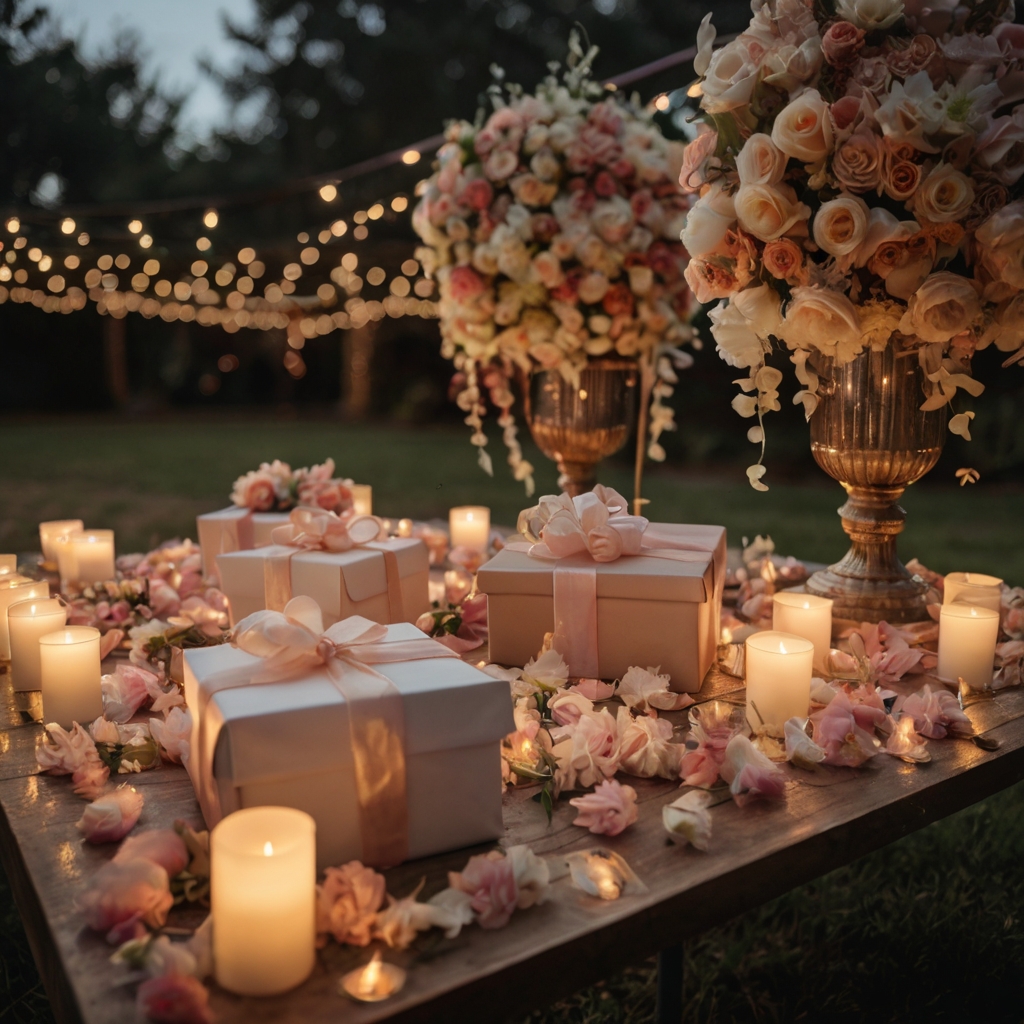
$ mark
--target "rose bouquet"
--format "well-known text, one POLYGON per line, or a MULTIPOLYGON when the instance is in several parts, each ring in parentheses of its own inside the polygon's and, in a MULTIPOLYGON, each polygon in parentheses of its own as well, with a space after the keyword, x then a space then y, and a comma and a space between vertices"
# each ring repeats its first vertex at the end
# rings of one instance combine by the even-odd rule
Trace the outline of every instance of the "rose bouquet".
MULTIPOLYGON (((680 182, 699 194, 681 237, 691 257, 685 276, 700 303, 722 300, 710 313, 719 353, 729 364, 750 372, 733 404, 740 415, 759 418, 747 436, 764 450, 763 413, 777 409, 781 371, 765 363, 776 342, 788 349, 802 388, 795 397, 809 419, 817 404, 819 357, 845 365, 863 351, 895 347, 897 353, 919 361, 925 380, 922 410, 938 409, 951 402, 959 387, 977 396, 983 387, 970 376, 971 355, 992 344, 1010 354, 1004 365, 1023 359, 1024 347, 1024 104, 1024 27, 1012 24, 1013 3, 991 0, 926 7, 918 0, 828 0, 822 4, 777 0, 757 6, 748 30, 713 54, 714 30, 705 17, 698 39, 702 124, 686 151, 680 182)), ((952 416, 949 429, 968 438, 971 411, 952 416)), ((762 460, 747 470, 753 487, 764 490, 762 460)))
POLYGON ((254 511, 288 511, 300 505, 323 508, 341 515, 353 508, 352 480, 335 478, 335 464, 333 459, 327 459, 324 463, 307 468, 292 469, 289 464, 278 460, 260 465, 259 469, 248 472, 236 480, 230 498, 236 506, 254 511))
POLYGON ((494 111, 486 121, 450 123, 432 177, 424 184, 412 224, 426 245, 416 252, 425 270, 439 280, 442 353, 455 362, 458 399, 485 472, 493 473, 482 426, 486 394, 497 409, 514 476, 532 493, 532 466, 523 459, 512 411, 511 375, 553 369, 575 385, 589 360, 605 356, 644 357, 655 370, 649 455, 664 458, 657 436, 672 425, 672 411, 662 404, 675 380, 673 368, 691 360, 675 346, 693 339, 687 320, 692 302, 683 277, 686 256, 678 240, 689 198, 675 184, 684 146, 665 139, 647 112, 608 93, 587 76, 597 48, 584 55, 575 36, 570 41, 569 67, 561 82, 553 73, 530 95, 517 86, 491 87, 494 111))

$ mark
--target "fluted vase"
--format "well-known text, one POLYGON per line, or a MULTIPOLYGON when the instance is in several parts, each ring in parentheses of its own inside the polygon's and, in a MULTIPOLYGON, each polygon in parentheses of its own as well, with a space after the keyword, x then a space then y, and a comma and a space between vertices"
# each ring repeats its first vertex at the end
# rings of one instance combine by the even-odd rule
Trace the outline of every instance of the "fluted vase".
POLYGON ((809 577, 807 591, 834 600, 833 616, 860 621, 909 622, 928 618, 925 603, 926 583, 906 570, 897 555, 897 537, 904 527, 907 512, 898 503, 906 487, 923 477, 939 460, 946 434, 947 407, 923 413, 920 408, 925 399, 923 372, 915 352, 899 354, 891 343, 881 351, 865 351, 844 366, 829 358, 819 358, 813 365, 820 378, 819 403, 810 420, 811 448, 815 461, 847 490, 847 501, 838 511, 852 546, 841 561, 809 577))

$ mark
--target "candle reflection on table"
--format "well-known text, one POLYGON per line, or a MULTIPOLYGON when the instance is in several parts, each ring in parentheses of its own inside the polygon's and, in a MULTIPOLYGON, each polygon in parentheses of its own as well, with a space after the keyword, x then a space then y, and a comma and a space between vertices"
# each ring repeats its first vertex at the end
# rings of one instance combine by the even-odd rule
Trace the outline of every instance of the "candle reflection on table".
POLYGON ((378 1002, 388 998, 400 991, 405 984, 406 972, 396 965, 384 962, 378 949, 367 964, 345 974, 341 980, 342 990, 351 997, 361 1002, 378 1002))

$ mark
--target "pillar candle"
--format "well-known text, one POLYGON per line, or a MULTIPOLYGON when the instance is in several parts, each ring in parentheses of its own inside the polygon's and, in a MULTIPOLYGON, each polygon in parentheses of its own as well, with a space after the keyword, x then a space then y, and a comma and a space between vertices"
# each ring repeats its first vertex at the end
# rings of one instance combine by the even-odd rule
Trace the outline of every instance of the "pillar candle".
POLYGON ((18 602, 34 598, 45 598, 49 596, 49 588, 47 583, 30 579, 21 575, 8 573, 0 577, 0 661, 10 660, 11 654, 7 612, 10 606, 18 602))
POLYGON ((754 730, 765 729, 774 735, 783 736, 785 722, 794 717, 806 717, 809 710, 814 646, 810 640, 788 633, 765 630, 747 637, 745 658, 747 719, 754 730))
POLYGON ((70 541, 75 553, 74 558, 78 581, 90 584, 115 579, 114 530, 89 530, 71 535, 70 541))
POLYGON ((983 574, 964 572, 955 572, 945 575, 943 604, 962 603, 991 609, 997 612, 1001 610, 1001 588, 1003 581, 996 577, 983 574))
POLYGON ((57 563, 57 552, 55 543, 58 538, 83 531, 84 527, 83 520, 63 520, 43 522, 39 524, 40 543, 43 557, 46 562, 57 563))
POLYGON ((40 637, 61 629, 66 623, 67 607, 55 598, 40 598, 35 600, 19 601, 8 608, 8 624, 10 636, 12 681, 15 691, 41 690, 41 678, 40 637))
POLYGON ((997 611, 984 607, 956 602, 941 606, 937 673, 940 678, 953 681, 962 678, 972 689, 989 689, 993 681, 995 649, 998 638, 1000 616, 997 611))
POLYGON ((824 670, 831 647, 832 627, 832 600, 808 594, 785 591, 773 595, 773 630, 788 633, 810 640, 814 646, 814 666, 824 670))
POLYGON ((350 489, 353 499, 353 510, 356 514, 365 515, 372 514, 372 486, 363 484, 353 484, 350 489))
POLYGON ((300 810, 265 805, 236 811, 217 824, 211 833, 211 888, 215 976, 219 985, 240 995, 271 995, 285 992, 304 982, 315 964, 316 903, 315 824, 313 818, 300 810))
POLYGON ((489 547, 490 521, 490 508, 479 506, 452 507, 449 516, 451 547, 463 547, 483 552, 489 547))
POLYGON ((61 586, 65 588, 70 584, 77 582, 78 578, 77 569, 76 552, 71 539, 73 534, 68 534, 53 538, 52 543, 55 552, 61 586))
POLYGON ((76 721, 84 726, 103 714, 101 684, 100 631, 90 626, 68 626, 40 637, 40 668, 44 721, 57 723, 67 729, 76 721))

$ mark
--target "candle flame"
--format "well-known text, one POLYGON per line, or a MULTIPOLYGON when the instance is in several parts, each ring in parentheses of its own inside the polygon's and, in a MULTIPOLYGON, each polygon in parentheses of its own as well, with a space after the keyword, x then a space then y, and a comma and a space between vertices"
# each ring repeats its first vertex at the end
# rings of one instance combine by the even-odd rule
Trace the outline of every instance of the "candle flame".
POLYGON ((784 642, 780 640, 779 645, 779 653, 784 654, 790 653, 787 650, 784 642))
POLYGON ((374 953, 373 957, 363 970, 362 975, 359 981, 359 989, 361 994, 371 995, 376 993, 381 980, 382 971, 381 968, 381 954, 379 950, 374 953))
POLYGON ((732 630, 727 627, 722 629, 721 634, 721 642, 727 644, 732 642, 733 636, 732 630))
POLYGON ((273 847, 271 842, 267 841, 264 845, 264 849, 263 850, 264 856, 269 857, 273 856, 273 847))
POLYGON ((474 515, 472 512, 467 512, 466 515, 466 521, 468 522, 473 521, 474 515))

